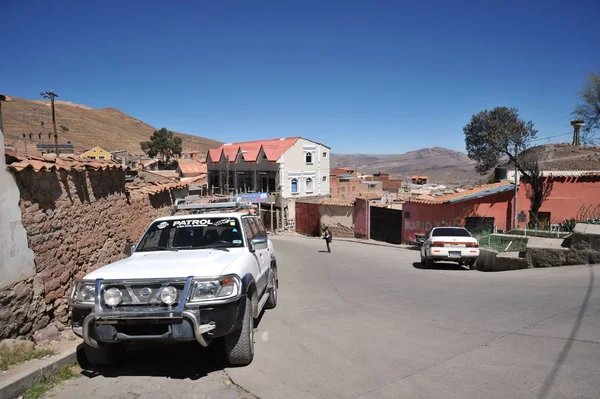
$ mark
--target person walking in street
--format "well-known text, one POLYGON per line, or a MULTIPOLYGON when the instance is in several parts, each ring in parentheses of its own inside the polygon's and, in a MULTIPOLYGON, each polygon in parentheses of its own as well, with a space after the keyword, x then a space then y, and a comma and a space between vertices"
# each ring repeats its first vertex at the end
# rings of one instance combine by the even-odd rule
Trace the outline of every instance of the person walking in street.
POLYGON ((331 252, 330 244, 332 240, 332 235, 327 226, 325 226, 324 229, 323 238, 326 242, 327 248, 327 252, 331 252))

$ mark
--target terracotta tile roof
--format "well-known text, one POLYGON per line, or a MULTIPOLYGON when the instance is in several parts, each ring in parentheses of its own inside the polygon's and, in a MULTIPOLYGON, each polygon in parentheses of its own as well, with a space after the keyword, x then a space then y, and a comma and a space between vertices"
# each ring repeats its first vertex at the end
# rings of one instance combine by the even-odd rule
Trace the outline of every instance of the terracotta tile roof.
POLYGON ((187 187, 190 184, 187 182, 176 182, 172 183, 146 183, 138 185, 128 185, 126 190, 130 192, 148 194, 156 194, 168 190, 187 187))
POLYGON ((322 199, 318 201, 319 206, 320 205, 338 206, 342 206, 353 207, 355 201, 351 200, 331 199, 322 199))
POLYGON ((151 170, 145 172, 150 173, 174 179, 178 179, 179 177, 179 173, 175 170, 151 170))
POLYGON ((183 162, 179 161, 178 167, 181 172, 184 175, 182 176, 191 175, 195 176, 201 174, 207 174, 207 166, 205 163, 195 162, 183 162))
POLYGON ((7 153, 7 167, 17 172, 20 172, 25 169, 30 168, 37 172, 41 170, 69 170, 73 169, 77 170, 92 169, 96 170, 103 169, 120 169, 127 170, 129 167, 110 160, 90 160, 82 158, 64 157, 59 158, 49 157, 24 157, 16 155, 13 153, 7 153))
POLYGON ((371 193, 364 194, 360 194, 356 197, 358 198, 367 199, 379 199, 383 197, 384 196, 382 192, 369 192, 371 193))
POLYGON ((189 178, 182 178, 182 180, 181 181, 189 184, 200 185, 198 186, 205 185, 207 182, 207 175, 205 174, 201 174, 201 175, 189 178))
MULTIPOLYGON (((408 202, 420 203, 425 204, 440 204, 449 202, 452 200, 457 200, 463 197, 467 197, 474 194, 490 190, 497 189, 504 186, 509 186, 513 184, 509 182, 499 182, 501 183, 488 184, 477 187, 472 189, 450 194, 437 197, 426 196, 422 196, 417 198, 412 198, 408 199, 408 202)), ((494 191, 488 194, 496 193, 498 191, 494 191)))
POLYGON ((242 152, 241 157, 247 162, 256 162, 262 149, 269 162, 275 162, 293 145, 297 142, 300 137, 291 137, 289 138, 264 140, 224 144, 219 148, 209 150, 210 159, 214 162, 219 162, 222 156, 228 156, 230 164, 235 162, 238 154, 242 152))

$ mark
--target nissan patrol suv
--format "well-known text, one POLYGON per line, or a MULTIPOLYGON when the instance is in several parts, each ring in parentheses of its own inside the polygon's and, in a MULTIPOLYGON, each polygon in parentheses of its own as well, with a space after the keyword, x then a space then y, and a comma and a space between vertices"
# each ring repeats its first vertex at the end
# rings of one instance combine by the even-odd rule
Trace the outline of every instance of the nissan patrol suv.
POLYGON ((245 365, 252 363, 254 352, 254 321, 264 309, 276 308, 277 300, 278 278, 275 251, 260 218, 251 213, 251 205, 236 201, 199 204, 188 198, 176 200, 172 216, 159 218, 152 222, 137 245, 131 245, 129 257, 97 269, 75 283, 70 298, 72 328, 84 341, 84 353, 90 365, 107 366, 118 362, 124 352, 124 344, 139 341, 175 342, 196 341, 204 348, 217 338, 221 338, 225 358, 230 364, 245 365), (179 210, 191 213, 186 215, 175 215, 179 210))

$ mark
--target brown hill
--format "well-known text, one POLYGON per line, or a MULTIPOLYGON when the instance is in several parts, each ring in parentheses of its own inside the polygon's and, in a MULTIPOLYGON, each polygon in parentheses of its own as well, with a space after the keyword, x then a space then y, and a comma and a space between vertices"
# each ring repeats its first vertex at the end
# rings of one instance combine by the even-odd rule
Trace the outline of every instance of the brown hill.
POLYGON ((482 178, 474 169, 475 163, 468 158, 466 154, 459 152, 439 147, 426 148, 401 154, 392 155, 362 154, 332 154, 332 167, 339 166, 356 168, 359 172, 370 174, 379 172, 388 173, 397 178, 409 179, 413 175, 427 175, 432 182, 455 186, 478 182, 482 178))
MULTIPOLYGON (((75 146, 75 152, 80 153, 97 146, 101 147, 109 151, 118 150, 126 150, 133 154, 142 154, 139 143, 148 140, 155 128, 116 109, 112 108, 93 109, 87 106, 60 101, 55 103, 57 126, 59 133, 59 142, 63 144, 69 141, 75 146), (67 126, 68 131, 63 132, 59 129, 61 125, 67 126)), ((54 143, 53 137, 48 138, 48 133, 52 132, 51 110, 49 101, 27 100, 13 97, 11 102, 3 103, 4 136, 6 140, 17 139, 22 140, 22 133, 33 133, 33 141, 37 143, 54 143), (44 133, 40 141, 38 136, 40 132, 44 133), (44 121, 44 128, 39 122, 44 121)), ((218 141, 182 133, 174 133, 182 138, 184 151, 196 151, 205 152, 209 149, 219 147, 222 143, 218 141)))
MULTIPOLYGON (((417 150, 397 155, 357 154, 346 155, 340 154, 332 154, 332 167, 339 166, 357 168, 358 172, 370 174, 379 172, 388 173, 397 178, 409 179, 413 175, 427 175, 430 182, 444 184, 450 186, 469 186, 488 181, 488 175, 482 176, 475 170, 475 163, 464 153, 438 147, 417 150)), ((549 144, 533 147, 525 151, 521 156, 531 156, 539 160, 543 169, 548 170, 600 170, 600 146, 581 146, 575 147, 568 144, 549 144)), ((510 167, 510 164, 504 165, 510 167)))
POLYGON ((600 147, 596 146, 573 146, 569 144, 551 144, 547 145, 542 145, 530 148, 523 152, 521 156, 532 157, 538 160, 544 169, 549 170, 600 170, 600 147))

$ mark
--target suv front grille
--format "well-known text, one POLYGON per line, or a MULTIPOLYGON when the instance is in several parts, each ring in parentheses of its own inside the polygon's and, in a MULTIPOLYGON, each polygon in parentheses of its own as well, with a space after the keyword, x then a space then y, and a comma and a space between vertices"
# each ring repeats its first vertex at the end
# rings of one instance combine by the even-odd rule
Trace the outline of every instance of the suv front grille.
POLYGON ((172 286, 176 288, 177 292, 177 300, 172 306, 176 305, 179 303, 185 285, 185 281, 179 281, 175 282, 150 282, 146 283, 142 282, 128 283, 107 283, 103 285, 103 290, 105 291, 111 288, 116 288, 120 290, 122 294, 122 302, 116 307, 139 306, 155 306, 159 305, 166 306, 161 300, 160 295, 163 289, 168 286, 172 286))

